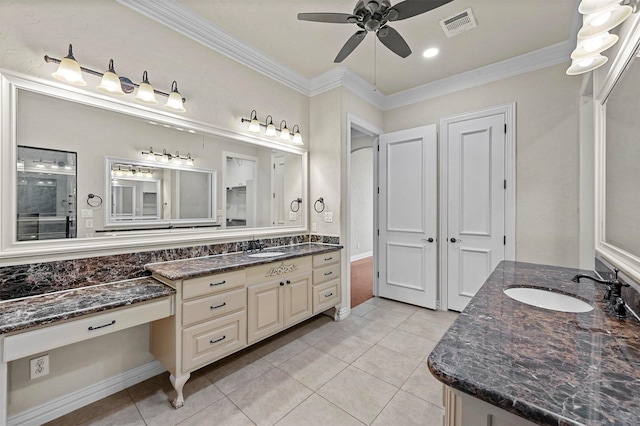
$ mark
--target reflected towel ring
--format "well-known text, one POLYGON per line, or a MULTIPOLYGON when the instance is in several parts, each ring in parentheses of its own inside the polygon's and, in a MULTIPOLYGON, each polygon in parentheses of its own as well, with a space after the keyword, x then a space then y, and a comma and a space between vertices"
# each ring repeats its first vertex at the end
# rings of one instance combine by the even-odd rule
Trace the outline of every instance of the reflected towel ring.
POLYGON ((90 193, 88 196, 87 200, 87 204, 92 207, 98 207, 102 205, 103 201, 103 200, 100 196, 90 193), (98 200, 93 200, 96 199, 98 200))
POLYGON ((290 210, 293 212, 298 212, 300 209, 300 205, 302 202, 302 198, 296 198, 298 199, 294 199, 290 204, 290 210), (295 209, 294 208, 294 203, 296 204, 295 209))
POLYGON ((323 197, 319 197, 319 199, 315 201, 314 206, 314 210, 319 213, 323 212, 325 208, 325 205, 323 197), (319 203, 321 206, 321 208, 319 210, 318 205, 319 203))

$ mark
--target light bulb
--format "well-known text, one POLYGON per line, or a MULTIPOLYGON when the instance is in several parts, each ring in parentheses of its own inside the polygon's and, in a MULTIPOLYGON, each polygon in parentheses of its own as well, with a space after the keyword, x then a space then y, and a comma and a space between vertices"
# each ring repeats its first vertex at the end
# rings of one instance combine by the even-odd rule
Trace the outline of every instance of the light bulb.
POLYGON ((80 86, 85 86, 88 84, 83 80, 80 64, 74 59, 71 43, 69 46, 68 55, 62 59, 56 71, 51 75, 58 80, 80 86))
POLYGON ((137 101, 145 104, 154 105, 158 104, 153 87, 149 83, 147 71, 143 71, 143 80, 138 89, 138 91, 134 99, 137 101))
POLYGON ((183 105, 182 97, 178 91, 177 82, 173 81, 171 89, 172 90, 167 101, 165 105, 166 108, 174 111, 183 112, 187 112, 183 105))

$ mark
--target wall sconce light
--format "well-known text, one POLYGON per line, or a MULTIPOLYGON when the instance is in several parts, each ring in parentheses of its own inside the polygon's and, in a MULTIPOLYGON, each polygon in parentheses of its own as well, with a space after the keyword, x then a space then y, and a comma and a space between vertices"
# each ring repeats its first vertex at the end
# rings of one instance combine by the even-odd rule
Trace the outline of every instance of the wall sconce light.
POLYGON ((172 81, 171 92, 167 93, 154 89, 149 83, 146 70, 143 74, 143 82, 140 84, 135 83, 126 77, 118 76, 114 69, 113 58, 109 62, 108 70, 103 73, 83 67, 81 67, 73 55, 72 46, 70 43, 68 55, 61 60, 45 55, 44 58, 45 62, 59 64, 58 69, 51 75, 55 78, 61 81, 80 86, 85 86, 87 85, 82 76, 82 72, 96 76, 101 77, 101 82, 96 88, 105 93, 113 95, 123 95, 131 93, 138 87, 138 92, 134 99, 139 102, 154 105, 158 103, 155 97, 155 94, 163 95, 168 97, 165 107, 173 111, 186 112, 183 104, 187 101, 181 96, 178 90, 176 81, 172 81))
POLYGON ((291 133, 287 127, 285 119, 280 122, 280 128, 275 127, 272 116, 268 115, 265 120, 265 123, 262 123, 258 120, 256 110, 252 110, 249 118, 241 118, 242 123, 249 122, 248 132, 258 133, 261 131, 261 127, 266 127, 265 136, 275 137, 279 134, 279 138, 284 141, 290 141, 293 136, 292 144, 303 145, 302 137, 298 125, 295 125, 292 129, 293 133, 291 133))
POLYGON ((605 64, 609 59, 600 53, 615 45, 618 40, 618 36, 610 34, 608 31, 623 23, 631 14, 637 11, 639 0, 582 0, 578 8, 579 13, 583 14, 583 27, 578 31, 576 48, 571 55, 572 62, 566 73, 570 75, 579 75, 593 70, 605 64))
POLYGON ((111 175, 114 177, 134 177, 151 178, 153 177, 154 169, 150 167, 143 167, 127 164, 121 163, 123 164, 113 164, 111 170, 111 175))
POLYGON ((189 166, 193 166, 195 161, 189 152, 186 157, 180 155, 178 150, 175 155, 168 153, 166 149, 162 149, 162 153, 154 152, 151 146, 148 151, 143 151, 141 152, 147 161, 157 161, 158 156, 160 158, 160 162, 166 163, 170 163, 178 165, 183 164, 183 160, 185 165, 189 166))

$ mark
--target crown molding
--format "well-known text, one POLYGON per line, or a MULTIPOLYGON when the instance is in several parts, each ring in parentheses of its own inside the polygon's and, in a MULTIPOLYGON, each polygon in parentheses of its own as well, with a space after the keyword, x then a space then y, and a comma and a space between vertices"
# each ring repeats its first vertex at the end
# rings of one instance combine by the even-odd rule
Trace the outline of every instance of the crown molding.
POLYGON ((196 14, 191 10, 172 0, 115 0, 119 3, 145 16, 154 20, 167 27, 192 39, 197 42, 293 89, 306 95, 310 95, 309 90, 309 79, 283 65, 254 47, 242 42, 209 21, 196 14))
MULTIPOLYGON (((374 106, 384 111, 416 103, 462 90, 551 66, 567 61, 575 45, 575 37, 563 42, 515 57, 390 95, 385 95, 348 67, 338 66, 312 79, 308 79, 290 68, 283 65, 256 48, 237 39, 230 34, 173 0, 116 0, 117 2, 174 30, 284 85, 310 97, 338 87, 345 87, 374 106)), ((578 23, 575 18, 570 32, 577 32, 578 23)))

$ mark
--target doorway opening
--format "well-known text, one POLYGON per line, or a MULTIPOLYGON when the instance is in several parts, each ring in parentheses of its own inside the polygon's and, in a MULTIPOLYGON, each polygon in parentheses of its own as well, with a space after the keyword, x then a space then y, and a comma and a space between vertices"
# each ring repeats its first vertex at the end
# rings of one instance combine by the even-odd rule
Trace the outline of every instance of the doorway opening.
POLYGON ((347 219, 348 225, 347 242, 349 266, 348 270, 349 284, 350 307, 352 308, 370 299, 376 294, 374 272, 376 266, 375 257, 375 241, 374 234, 376 213, 374 205, 375 201, 374 193, 376 185, 376 153, 377 139, 379 131, 366 123, 351 116, 349 120, 347 152, 348 176, 348 212, 347 219))

